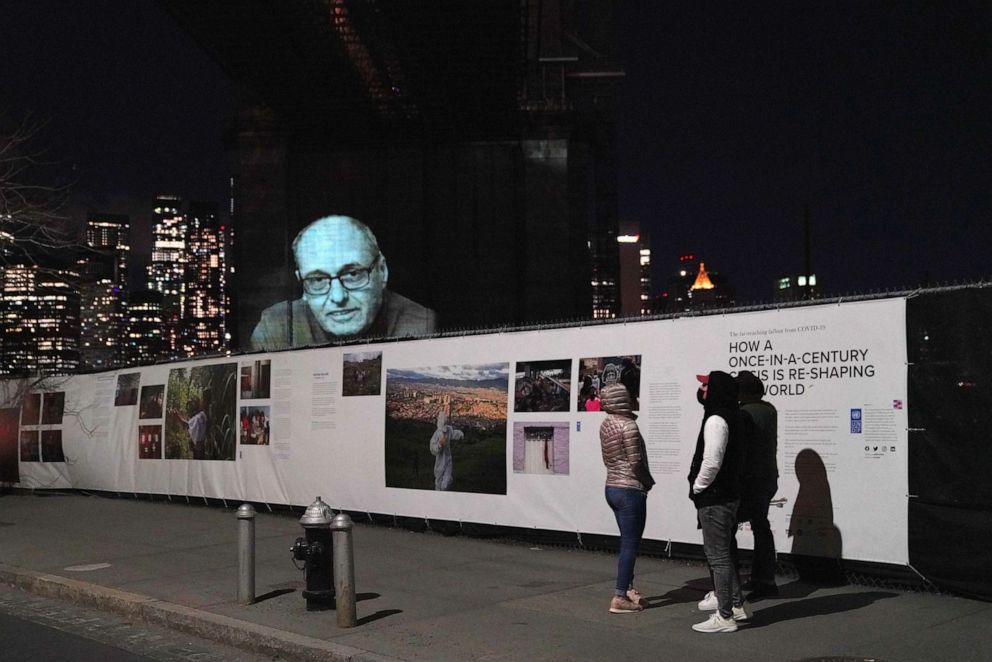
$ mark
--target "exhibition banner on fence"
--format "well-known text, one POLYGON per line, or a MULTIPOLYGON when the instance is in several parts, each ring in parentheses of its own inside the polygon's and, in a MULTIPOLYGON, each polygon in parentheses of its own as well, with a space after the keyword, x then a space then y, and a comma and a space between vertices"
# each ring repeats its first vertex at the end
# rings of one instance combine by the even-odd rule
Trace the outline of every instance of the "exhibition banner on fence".
MULTIPOLYGON (((769 513, 778 551, 907 564, 907 454, 905 300, 892 299, 721 315, 420 340, 237 356, 66 378, 45 383, 21 402, 19 426, 5 425, 3 447, 19 448, 19 484, 24 487, 89 489, 306 505, 319 495, 336 509, 575 532, 616 535, 616 524, 603 496, 605 474, 597 432, 605 416, 589 393, 617 381, 631 390, 656 483, 648 498, 647 539, 701 544, 686 478, 704 410, 696 401, 697 373, 752 371, 766 383, 768 401, 777 407, 779 488, 769 513)), ((739 538, 743 548, 752 545, 746 524, 739 538)))

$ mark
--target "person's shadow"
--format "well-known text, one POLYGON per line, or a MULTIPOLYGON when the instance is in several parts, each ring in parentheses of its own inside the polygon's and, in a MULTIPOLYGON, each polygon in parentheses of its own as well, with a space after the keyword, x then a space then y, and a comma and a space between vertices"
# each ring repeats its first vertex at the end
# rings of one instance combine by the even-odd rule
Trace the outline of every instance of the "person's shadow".
POLYGON ((790 620, 795 620, 810 617, 827 615, 864 608, 879 600, 896 597, 896 593, 880 591, 867 591, 862 593, 837 594, 790 601, 755 610, 753 618, 748 621, 748 629, 759 628, 790 620))
POLYGON ((647 609, 699 602, 707 592, 712 589, 712 579, 709 575, 701 578, 687 581, 684 585, 673 589, 662 595, 644 596, 648 604, 647 609))
POLYGON ((831 492, 825 467, 821 458, 813 449, 805 448, 797 456, 795 462, 795 472, 800 485, 786 534, 792 538, 792 559, 801 580, 821 584, 834 585, 844 583, 844 576, 841 563, 843 546, 841 532, 834 522, 831 492))

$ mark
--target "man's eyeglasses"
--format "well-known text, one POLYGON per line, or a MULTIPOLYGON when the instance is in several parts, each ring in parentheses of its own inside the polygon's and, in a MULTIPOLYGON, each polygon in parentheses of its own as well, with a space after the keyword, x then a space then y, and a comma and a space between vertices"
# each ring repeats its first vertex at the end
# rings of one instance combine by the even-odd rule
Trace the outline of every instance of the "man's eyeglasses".
POLYGON ((335 276, 323 275, 311 275, 301 279, 305 293, 318 296, 326 294, 330 291, 332 282, 337 279, 343 288, 348 291, 357 290, 367 287, 371 280, 371 274, 381 256, 377 255, 368 267, 349 268, 335 276))

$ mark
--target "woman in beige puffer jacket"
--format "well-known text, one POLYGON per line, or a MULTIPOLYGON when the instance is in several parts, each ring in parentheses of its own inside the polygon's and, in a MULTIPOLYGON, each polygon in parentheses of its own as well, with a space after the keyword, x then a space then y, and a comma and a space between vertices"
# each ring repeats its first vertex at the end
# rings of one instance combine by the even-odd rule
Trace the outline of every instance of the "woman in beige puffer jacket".
POLYGON ((645 445, 636 422, 636 415, 632 412, 630 394, 622 384, 614 384, 603 388, 601 396, 602 408, 608 415, 600 427, 601 452, 607 472, 605 493, 607 502, 613 511, 620 531, 620 545, 616 589, 609 608, 610 613, 631 613, 644 609, 644 602, 638 592, 632 588, 634 566, 646 519, 646 495, 654 484, 647 461, 645 445))

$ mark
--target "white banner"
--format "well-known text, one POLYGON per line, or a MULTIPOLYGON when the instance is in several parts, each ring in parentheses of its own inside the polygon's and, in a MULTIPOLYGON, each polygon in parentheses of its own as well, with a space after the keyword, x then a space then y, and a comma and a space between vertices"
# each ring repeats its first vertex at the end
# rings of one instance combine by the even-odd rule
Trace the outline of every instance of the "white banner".
MULTIPOLYGON (((703 412, 695 397, 697 374, 747 369, 761 376, 778 411, 779 490, 769 514, 778 551, 907 564, 907 448, 905 300, 896 299, 669 320, 436 339, 276 353, 165 365, 75 377, 56 385, 20 419, 20 486, 197 496, 306 506, 318 494, 336 509, 613 535, 617 526, 603 496, 604 476, 597 431, 605 415, 586 399, 591 390, 619 380, 636 392, 640 427, 657 484, 649 495, 646 538, 701 544, 686 479, 703 412)), ((751 547, 746 527, 740 544, 751 547)))

